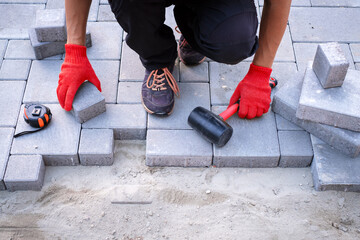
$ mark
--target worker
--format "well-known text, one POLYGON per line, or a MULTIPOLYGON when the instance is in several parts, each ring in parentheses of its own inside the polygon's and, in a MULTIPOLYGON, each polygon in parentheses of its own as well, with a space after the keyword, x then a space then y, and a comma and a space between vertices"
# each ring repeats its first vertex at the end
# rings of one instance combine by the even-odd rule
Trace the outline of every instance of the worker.
MULTIPOLYGON (((290 9, 291 0, 264 0, 259 34, 257 38, 258 18, 254 0, 109 0, 111 9, 120 25, 126 33, 126 44, 138 54, 145 69, 144 78, 141 90, 142 103, 147 113, 159 115, 169 115, 173 111, 175 99, 174 95, 179 95, 179 88, 172 74, 175 60, 178 56, 185 65, 198 65, 207 57, 217 62, 228 64, 235 64, 255 54, 246 76, 239 83, 230 99, 229 107, 241 98, 238 114, 240 118, 246 118, 250 119, 261 116, 269 110, 271 89, 269 85, 270 76, 274 59, 286 27, 290 9), (175 39, 172 29, 164 24, 165 18, 165 8, 174 4, 174 14, 181 36, 178 45, 175 39)), ((57 89, 57 94, 60 105, 67 111, 71 110, 73 99, 79 86, 86 80, 91 81, 101 92, 101 85, 87 57, 85 43, 86 26, 91 0, 65 0, 66 17, 68 38, 65 46, 66 52, 59 76, 59 83, 57 89)))

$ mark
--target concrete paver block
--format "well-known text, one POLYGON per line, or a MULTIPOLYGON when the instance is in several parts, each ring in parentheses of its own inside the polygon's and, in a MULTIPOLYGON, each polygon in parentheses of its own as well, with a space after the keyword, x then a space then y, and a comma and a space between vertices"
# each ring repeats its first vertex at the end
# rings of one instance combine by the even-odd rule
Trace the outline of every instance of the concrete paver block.
POLYGON ((279 131, 278 133, 280 148, 280 158, 279 167, 309 167, 313 158, 313 153, 310 136, 306 131, 279 131))
POLYGON ((2 64, 2 62, 5 54, 6 48, 7 50, 8 41, 6 40, 0 40, 0 69, 2 64))
POLYGON ((349 63, 341 49, 340 45, 337 43, 327 43, 325 44, 319 44, 317 50, 314 60, 312 68, 315 73, 321 84, 325 88, 339 87, 342 85, 349 67, 349 63))
POLYGON ((11 191, 24 190, 29 190, 40 191, 43 185, 44 178, 45 174, 45 165, 43 161, 42 156, 38 155, 10 155, 5 175, 4 180, 7 190, 11 191))
POLYGON ((317 138, 312 135, 311 138, 313 146, 314 152, 314 158, 311 167, 313 178, 314 186, 316 190, 321 191, 330 190, 343 191, 360 192, 360 157, 355 158, 351 158, 341 153, 324 142, 317 138))
POLYGON ((325 7, 360 7, 360 0, 345 0, 341 1, 335 0, 311 0, 311 5, 314 7, 320 7, 318 6, 325 7))
POLYGON ((10 150, 13 139, 14 132, 14 128, 0 128, 0 190, 6 190, 5 186, 4 181, 3 182, 5 172, 9 157, 10 150))
POLYGON ((303 129, 296 125, 284 118, 280 115, 279 114, 275 114, 276 122, 278 131, 299 131, 303 130, 303 129))
POLYGON ((360 44, 350 44, 350 46, 351 52, 355 62, 360 62, 360 44))
POLYGON ((106 111, 105 100, 104 96, 99 91, 92 83, 88 82, 84 82, 79 88, 74 98, 72 106, 73 107, 72 112, 76 120, 80 123, 84 123, 90 119, 95 117, 106 111))
POLYGON ((50 42, 59 41, 63 42, 67 40, 66 24, 65 13, 65 9, 44 9, 36 11, 36 18, 35 29, 38 42, 50 42))
POLYGON ((360 133, 327 125, 304 120, 299 119, 296 117, 296 113, 299 103, 304 73, 302 72, 298 72, 275 94, 272 105, 272 110, 291 122, 299 126, 308 132, 314 135, 340 151, 350 156, 355 157, 359 155, 360 151, 360 133))
MULTIPOLYGON (((236 114, 226 121, 233 127, 233 134, 230 140, 225 146, 221 147, 214 146, 214 157, 213 164, 218 167, 245 167, 249 168, 260 167, 277 167, 279 162, 280 154, 279 145, 276 126, 274 113, 270 111, 261 117, 250 120, 244 119, 240 119, 236 114)), ((225 110, 226 106, 216 106, 212 108, 214 113, 218 114, 225 110)))
POLYGON ((110 195, 111 203, 114 204, 151 204, 153 200, 153 195, 152 186, 150 185, 123 185, 121 186, 117 186, 111 191, 110 195))
POLYGON ((106 104, 106 112, 88 121, 82 125, 83 128, 98 129, 114 129, 114 135, 116 140, 128 140, 137 139, 144 140, 146 135, 146 128, 147 114, 142 105, 140 104, 106 104))
POLYGON ((354 70, 349 70, 342 87, 337 88, 323 89, 310 65, 308 66, 305 75, 296 116, 301 119, 308 120, 354 131, 360 131, 360 96, 359 98, 360 86, 359 82, 360 76, 360 71, 354 70))
POLYGON ((110 5, 100 5, 99 8, 98 17, 97 21, 116 21, 114 14, 111 10, 111 9, 110 5))
POLYGON ((211 143, 204 141, 194 130, 148 130, 146 142, 146 166, 184 167, 204 167, 212 165, 212 152, 211 143))
MULTIPOLYGON (((80 136, 81 124, 77 123, 71 114, 62 109, 59 104, 46 104, 50 109, 53 115, 53 117, 49 125, 44 129, 38 132, 21 136, 14 139, 11 150, 11 155, 42 155, 45 165, 57 166, 72 165, 78 165, 79 161, 78 156, 78 149, 80 136)), ((36 129, 31 127, 24 121, 23 116, 24 106, 22 106, 20 112, 15 134, 25 131, 31 131, 36 129)))
POLYGON ((180 63, 180 82, 209 82, 208 63, 209 62, 204 62, 198 65, 194 66, 187 66, 181 62, 180 63))
POLYGON ((30 68, 31 62, 30 60, 9 60, 5 59, 2 63, 0 71, 0 80, 26 80, 28 76, 30 68))
MULTIPOLYGON (((291 2, 291 6, 304 6, 311 7, 311 3, 310 0, 292 0, 291 2)), ((264 5, 264 0, 259 0, 259 5, 262 6, 264 5)))
POLYGON ((0 107, 1 111, 5 111, 3 115, 0 119, 0 127, 15 127, 17 120, 22 100, 26 83, 25 81, 0 81, 0 107))
POLYGON ((99 165, 97 166, 106 165, 112 165, 114 161, 114 134, 112 129, 82 129, 81 134, 79 149, 79 156, 81 165, 99 165))
POLYGON ((132 103, 136 103, 140 104, 141 102, 141 89, 142 83, 140 82, 119 82, 118 88, 118 92, 117 103, 123 103, 127 104, 132 103))

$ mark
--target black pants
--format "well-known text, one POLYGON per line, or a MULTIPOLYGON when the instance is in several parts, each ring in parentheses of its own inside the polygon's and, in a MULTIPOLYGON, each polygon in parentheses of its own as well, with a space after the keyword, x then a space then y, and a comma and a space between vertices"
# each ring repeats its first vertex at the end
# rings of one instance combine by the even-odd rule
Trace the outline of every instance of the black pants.
POLYGON ((123 29, 127 32, 126 41, 130 48, 138 53, 143 64, 146 69, 151 70, 169 66, 173 64, 177 56, 177 44, 171 28, 164 24, 165 18, 165 8, 174 4, 174 15, 179 28, 181 32, 192 48, 215 61, 223 63, 235 64, 254 54, 258 46, 258 39, 256 35, 258 24, 256 9, 254 4, 254 0, 109 0, 112 10, 117 20, 123 29))

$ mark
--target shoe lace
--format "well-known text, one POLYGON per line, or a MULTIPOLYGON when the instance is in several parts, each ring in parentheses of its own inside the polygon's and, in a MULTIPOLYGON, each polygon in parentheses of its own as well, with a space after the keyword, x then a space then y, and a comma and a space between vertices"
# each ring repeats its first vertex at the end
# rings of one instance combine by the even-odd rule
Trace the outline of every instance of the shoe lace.
MULTIPOLYGON (((180 48, 183 47, 187 47, 185 46, 189 45, 185 38, 184 37, 179 46, 180 48)), ((182 34, 177 25, 175 28, 175 31, 179 33, 180 34, 182 34)))
POLYGON ((157 91, 165 90, 168 88, 166 88, 164 80, 166 79, 166 80, 170 87, 176 95, 177 96, 179 97, 179 88, 174 77, 172 75, 168 69, 169 68, 162 68, 163 73, 159 74, 158 75, 158 71, 161 69, 154 70, 150 73, 146 83, 146 86, 150 89, 157 91), (150 86, 150 81, 153 76, 153 80, 151 84, 150 86))

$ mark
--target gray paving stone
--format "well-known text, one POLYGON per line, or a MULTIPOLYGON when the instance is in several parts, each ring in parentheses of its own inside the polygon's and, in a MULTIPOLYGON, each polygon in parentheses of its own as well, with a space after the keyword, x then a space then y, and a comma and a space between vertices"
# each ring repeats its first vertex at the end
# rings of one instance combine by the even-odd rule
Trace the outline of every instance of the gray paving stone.
MULTIPOLYGON (((244 78, 248 71, 250 63, 246 62, 242 62, 236 65, 229 65, 212 62, 209 63, 210 79, 211 101, 211 105, 227 105, 230 99, 230 98, 239 82, 244 78)), ((287 81, 296 71, 296 63, 281 63, 277 62, 273 64, 273 71, 271 75, 278 80, 278 86, 272 90, 273 94, 281 88, 287 81)))
POLYGON ((175 28, 177 25, 177 24, 175 20, 173 12, 174 6, 175 5, 173 5, 166 8, 165 23, 167 25, 172 29, 176 40, 179 40, 181 35, 181 34, 176 31, 175 28))
POLYGON ((109 5, 109 4, 108 0, 100 0, 100 5, 104 5, 105 4, 109 5))
MULTIPOLYGON (((18 137, 14 139, 11 150, 11 155, 42 155, 45 165, 57 166, 62 165, 75 165, 79 164, 78 154, 78 149, 80 136, 81 124, 77 123, 71 114, 62 109, 59 104, 46 104, 51 110, 53 117, 49 125, 44 129, 38 132, 18 137)), ((24 131, 35 130, 27 124, 26 124, 23 118, 23 114, 24 106, 22 106, 20 112, 15 134, 24 131)))
POLYGON ((346 42, 350 43, 359 41, 360 25, 354 24, 352 23, 360 21, 360 8, 315 8, 295 7, 291 9, 289 19, 290 27, 293 41, 322 42, 329 41, 346 42))
POLYGON ((148 129, 191 129, 187 122, 188 117, 193 109, 197 107, 197 106, 201 106, 207 109, 210 109, 210 105, 209 86, 207 83, 180 83, 178 84, 180 91, 180 98, 175 97, 175 104, 173 112, 171 115, 165 117, 153 115, 149 115, 148 120, 148 129))
POLYGON ((14 132, 14 128, 0 128, 0 190, 5 190, 5 186, 4 181, 3 182, 5 172, 9 157, 10 150, 13 139, 14 132))
POLYGON ((37 38, 39 42, 66 41, 67 37, 66 26, 65 13, 65 9, 41 9, 36 12, 36 16, 35 29, 37 38))
POLYGON ((0 80, 25 80, 28 78, 31 62, 30 60, 9 60, 5 59, 2 63, 0 71, 0 80))
POLYGON ((317 50, 312 67, 314 72, 319 80, 324 89, 325 88, 340 87, 343 83, 349 66, 349 62, 347 60, 338 43, 334 43, 319 44, 317 50))
POLYGON ((30 40, 10 40, 8 44, 8 46, 4 58, 9 59, 35 59, 35 55, 31 45, 30 40))
POLYGON ((0 4, 0 13, 1 11, 0 18, 0 39, 28 39, 28 28, 32 27, 35 23, 35 17, 37 9, 44 9, 45 5, 43 4, 0 4))
POLYGON ((111 10, 111 9, 110 5, 100 5, 99 8, 98 18, 97 21, 116 21, 114 14, 111 10))
POLYGON ((359 173, 360 169, 360 157, 355 158, 351 158, 341 153, 316 137, 312 136, 311 137, 314 153, 314 158, 311 166, 311 170, 313 175, 313 180, 315 189, 319 191, 333 190, 340 191, 360 192, 360 177, 359 173))
POLYGON ((311 3, 313 7, 323 6, 324 7, 360 7, 360 1, 358 0, 344 0, 340 1, 336 0, 311 0, 311 3))
POLYGON ((343 85, 337 88, 323 89, 310 65, 308 67, 305 74, 298 108, 295 116, 302 119, 347 129, 360 132, 360 99, 359 95, 360 89, 359 81, 360 77, 360 71, 354 70, 349 70, 343 85))
POLYGON ((140 104, 141 102, 141 89, 142 83, 140 82, 119 82, 118 88, 118 92, 117 103, 122 103, 129 104, 135 103, 140 104))
MULTIPOLYGON (((214 155, 213 164, 218 167, 244 167, 248 168, 263 167, 277 167, 279 162, 280 153, 275 118, 274 113, 270 111, 261 117, 250 120, 237 118, 236 114, 226 121, 233 127, 233 136, 225 146, 221 147, 213 146, 214 150, 214 155)), ((225 110, 226 106, 216 106, 212 108, 214 113, 218 114, 225 110)))
MULTIPOLYGON (((294 43, 293 45, 294 47, 297 63, 299 71, 301 71, 305 70, 309 61, 313 61, 314 59, 318 44, 316 43, 294 43)), ((339 46, 340 44, 341 49, 345 55, 346 58, 350 65, 349 66, 350 70, 355 68, 354 64, 354 60, 352 54, 350 50, 349 44, 341 44, 340 42, 339 46)))
POLYGON ((294 50, 292 45, 291 34, 290 36, 289 26, 287 26, 285 30, 284 35, 278 49, 275 57, 275 61, 286 62, 295 62, 294 50))
POLYGON ((146 142, 146 165, 152 167, 156 166, 179 167, 206 167, 212 165, 212 152, 211 143, 204 141, 194 130, 148 130, 146 142))
POLYGON ((278 131, 299 131, 303 130, 303 129, 296 125, 292 123, 278 114, 275 114, 276 122, 278 131))
POLYGON ((0 127, 15 127, 17 120, 25 88, 26 82, 24 81, 0 81, 0 111, 4 113, 0 120, 0 127))
POLYGON ((84 129, 81 131, 81 135, 79 149, 79 156, 81 165, 96 165, 100 166, 105 165, 112 165, 114 161, 114 134, 112 129, 84 129))
POLYGON ((89 12, 88 21, 93 22, 97 21, 99 8, 99 0, 92 0, 89 12))
POLYGON ((303 83, 303 79, 304 73, 299 71, 294 77, 290 79, 286 85, 285 85, 275 94, 272 105, 272 110, 291 122, 299 126, 304 129, 308 132, 314 135, 340 151, 350 156, 355 157, 359 155, 360 151, 360 133, 343 129, 299 119, 296 116, 296 112, 299 102, 301 91, 301 87, 303 83))
POLYGON ((76 121, 80 123, 83 123, 105 112, 106 111, 105 102, 105 98, 93 84, 89 82, 84 82, 79 88, 74 98, 72 106, 73 107, 71 112, 74 116, 76 121))
POLYGON ((355 67, 356 67, 357 70, 360 70, 360 63, 356 63, 355 67))
POLYGON ((355 62, 360 62, 360 44, 350 44, 350 47, 353 58, 355 62))
POLYGON ((309 133, 305 131, 279 131, 278 133, 280 148, 280 158, 279 167, 309 167, 313 158, 313 153, 311 141, 309 133))
POLYGON ((144 140, 146 135, 146 128, 147 114, 141 104, 106 104, 106 112, 102 114, 97 117, 90 120, 83 124, 82 127, 86 129, 114 129, 114 135, 116 140, 129 139, 137 139, 144 140))
MULTIPOLYGON (((310 0, 292 0, 291 5, 292 6, 306 6, 310 7, 311 5, 311 4, 310 0)), ((264 4, 264 0, 259 0, 260 7, 261 6, 265 5, 264 4)))
POLYGON ((65 7, 65 1, 53 0, 47 0, 46 9, 57 9, 61 8, 64 9, 65 7))
POLYGON ((4 180, 7 190, 11 191, 24 190, 29 190, 40 191, 43 185, 44 178, 45 174, 45 166, 41 155, 10 155, 4 178, 4 180))
POLYGON ((119 60, 120 58, 122 38, 122 30, 118 23, 112 22, 89 22, 87 25, 88 32, 92 33, 91 34, 92 40, 92 47, 88 49, 87 53, 88 59, 115 60, 119 60))
POLYGON ((209 73, 208 68, 209 70, 208 63, 209 62, 204 62, 198 65, 194 66, 187 66, 181 62, 180 63, 180 82, 205 82, 205 83, 209 82, 209 73))
POLYGON ((5 54, 6 48, 7 50, 8 41, 6 40, 0 40, 0 69, 2 64, 2 62, 5 54))

